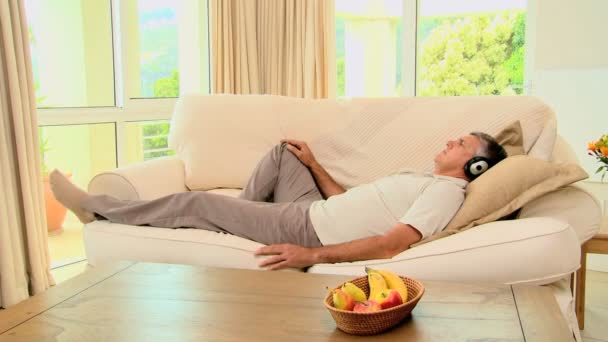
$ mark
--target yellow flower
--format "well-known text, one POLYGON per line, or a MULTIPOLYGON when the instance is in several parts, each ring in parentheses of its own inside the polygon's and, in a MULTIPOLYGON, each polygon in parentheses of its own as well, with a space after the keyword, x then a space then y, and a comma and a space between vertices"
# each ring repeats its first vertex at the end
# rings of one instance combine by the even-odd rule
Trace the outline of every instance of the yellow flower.
POLYGON ((600 147, 600 150, 603 155, 603 156, 608 157, 608 146, 604 146, 606 147, 600 147))
POLYGON ((588 150, 591 151, 595 151, 596 147, 596 143, 594 142, 589 142, 588 145, 588 150))

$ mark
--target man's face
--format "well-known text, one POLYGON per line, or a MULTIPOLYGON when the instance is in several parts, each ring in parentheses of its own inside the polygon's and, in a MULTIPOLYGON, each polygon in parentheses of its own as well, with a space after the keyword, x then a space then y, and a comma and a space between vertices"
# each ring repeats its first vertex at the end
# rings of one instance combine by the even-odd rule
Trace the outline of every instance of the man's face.
POLYGON ((470 135, 466 135, 457 139, 448 141, 446 145, 446 148, 437 154, 434 159, 437 169, 442 170, 464 169, 465 163, 473 157, 480 146, 481 142, 476 136, 470 135))

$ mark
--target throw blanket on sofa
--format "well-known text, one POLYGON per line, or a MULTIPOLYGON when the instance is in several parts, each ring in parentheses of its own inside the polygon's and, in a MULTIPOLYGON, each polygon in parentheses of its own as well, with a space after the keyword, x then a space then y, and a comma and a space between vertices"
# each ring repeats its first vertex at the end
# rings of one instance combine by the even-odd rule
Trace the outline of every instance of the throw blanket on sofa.
POLYGON ((186 185, 192 190, 205 190, 217 188, 242 188, 260 158, 282 138, 292 138, 307 141, 318 159, 336 180, 347 188, 371 181, 404 168, 424 171, 432 169, 434 155, 444 148, 446 141, 474 131, 483 131, 494 135, 510 123, 519 120, 523 128, 525 153, 547 160, 554 146, 556 128, 553 111, 537 98, 523 96, 511 97, 488 96, 476 97, 411 97, 339 100, 308 100, 268 95, 232 95, 186 96, 180 99, 174 113, 170 135, 170 146, 184 162, 186 173, 186 185))
POLYGON ((548 159, 555 140, 555 126, 548 123, 554 120, 552 111, 534 98, 481 97, 474 101, 465 97, 454 98, 429 98, 417 99, 409 98, 352 100, 352 106, 357 109, 342 126, 316 137, 310 141, 311 147, 319 161, 338 182, 349 187, 369 182, 402 169, 414 169, 420 171, 433 171, 433 157, 445 147, 446 142, 473 131, 482 131, 494 135, 514 121, 519 120, 523 128, 524 151, 528 154, 534 146, 543 151, 540 159, 548 159), (542 135, 545 126, 548 130, 542 135), (545 145, 545 150, 539 147, 545 145))

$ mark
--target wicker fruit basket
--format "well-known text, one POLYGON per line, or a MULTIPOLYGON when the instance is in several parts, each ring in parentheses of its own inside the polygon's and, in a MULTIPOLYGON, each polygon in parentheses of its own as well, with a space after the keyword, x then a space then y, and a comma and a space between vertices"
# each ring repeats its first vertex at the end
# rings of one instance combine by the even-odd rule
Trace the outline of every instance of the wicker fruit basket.
MULTIPOLYGON (((355 335, 371 335, 379 333, 393 327, 409 316, 411 312, 417 304, 424 292, 424 288, 423 284, 416 280, 405 277, 401 277, 404 281, 408 289, 408 301, 400 305, 390 308, 374 312, 365 312, 365 313, 349 311, 338 309, 333 306, 333 298, 331 292, 325 298, 324 303, 335 321, 338 328, 347 333, 355 335)), ((366 296, 369 296, 369 287, 367 275, 349 281, 365 291, 366 296)), ((341 288, 341 284, 334 289, 341 288)))

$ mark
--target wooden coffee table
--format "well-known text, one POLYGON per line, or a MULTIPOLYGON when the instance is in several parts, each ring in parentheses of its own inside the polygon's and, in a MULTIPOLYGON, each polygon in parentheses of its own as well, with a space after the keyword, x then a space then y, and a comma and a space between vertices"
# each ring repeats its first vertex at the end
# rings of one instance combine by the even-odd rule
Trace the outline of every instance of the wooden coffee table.
MULTIPOLYGON (((293 272, 278 272, 194 267, 179 265, 136 263, 122 263, 108 266, 91 268, 84 273, 6 310, 0 310, 0 340, 135 341, 149 340, 172 341, 347 341, 358 339, 337 329, 334 322, 322 302, 327 292, 326 286, 331 287, 354 277, 293 272)), ((572 336, 554 298, 550 289, 534 286, 476 285, 429 281, 424 283, 426 291, 411 317, 395 328, 372 338, 381 341, 448 341, 483 340, 535 341, 572 341, 572 336)))

